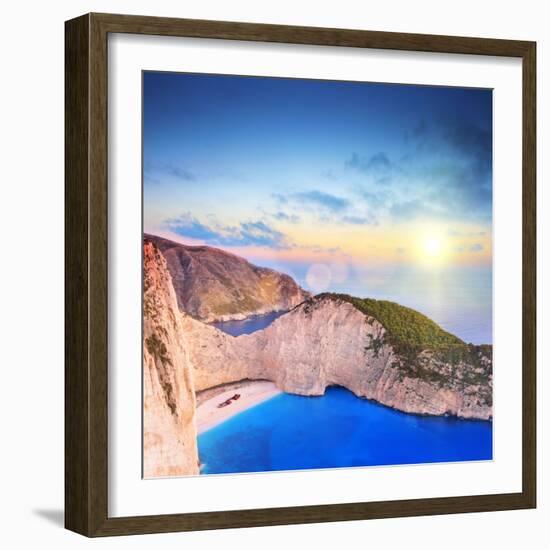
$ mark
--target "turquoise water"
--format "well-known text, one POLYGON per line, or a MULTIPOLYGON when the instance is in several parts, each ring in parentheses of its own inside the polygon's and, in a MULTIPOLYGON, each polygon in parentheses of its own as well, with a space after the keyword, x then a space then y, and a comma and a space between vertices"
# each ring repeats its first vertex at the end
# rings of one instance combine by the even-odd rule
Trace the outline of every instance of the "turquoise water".
MULTIPOLYGON (((332 387, 322 397, 310 397, 282 394, 243 412, 198 437, 202 474, 231 473, 326 468, 483 460, 492 460, 492 422, 461 420, 449 417, 430 417, 403 413, 356 396, 344 388, 332 387)), ((428 313, 446 329, 471 342, 491 342, 491 330, 490 309, 473 310, 462 301, 450 307, 441 306, 428 313)), ((216 327, 231 335, 249 334, 266 327, 284 312, 278 312, 237 321, 215 323, 216 327)))
POLYGON ((323 397, 310 397, 282 394, 240 413, 223 423, 199 436, 198 441, 203 474, 235 473, 306 469, 484 460, 492 459, 492 422, 461 420, 449 417, 430 417, 403 413, 356 396, 344 388, 330 387, 323 397))

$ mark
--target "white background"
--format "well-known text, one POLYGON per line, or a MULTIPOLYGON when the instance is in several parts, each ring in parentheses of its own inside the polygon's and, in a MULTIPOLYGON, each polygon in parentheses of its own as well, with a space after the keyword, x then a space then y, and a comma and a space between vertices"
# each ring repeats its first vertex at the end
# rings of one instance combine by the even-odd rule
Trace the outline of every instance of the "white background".
POLYGON ((548 459, 548 438, 542 439, 542 427, 547 425, 549 408, 542 403, 550 379, 541 368, 549 361, 548 347, 541 349, 550 303, 541 283, 550 266, 541 244, 548 239, 550 209, 548 194, 541 184, 547 179, 542 154, 550 146, 548 112, 550 102, 549 65, 545 55, 550 42, 543 2, 525 0, 520 3, 465 1, 451 3, 420 1, 353 2, 344 0, 334 3, 283 1, 273 2, 209 1, 177 3, 166 0, 125 2, 117 1, 76 1, 61 3, 18 2, 3 7, 0 131, 2 138, 3 195, 0 204, 0 219, 3 250, 2 267, 2 379, 0 405, 2 411, 1 466, 2 543, 9 548, 37 547, 74 548, 97 545, 107 548, 147 548, 153 545, 194 548, 264 548, 297 547, 300 543, 322 549, 346 544, 365 547, 440 549, 543 547, 547 545, 550 485, 544 467, 539 470, 539 510, 374 521, 136 537, 90 541, 61 529, 63 494, 63 20, 88 11, 97 11, 401 31, 538 40, 539 75, 538 128, 539 148, 539 367, 539 464, 548 459))

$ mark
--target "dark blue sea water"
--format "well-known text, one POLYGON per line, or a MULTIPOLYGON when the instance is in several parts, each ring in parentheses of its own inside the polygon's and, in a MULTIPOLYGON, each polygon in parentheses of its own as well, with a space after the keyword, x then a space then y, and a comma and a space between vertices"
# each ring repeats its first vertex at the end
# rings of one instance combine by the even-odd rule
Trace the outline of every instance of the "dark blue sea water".
POLYGON ((249 334, 267 327, 269 325, 276 319, 285 313, 285 311, 273 312, 263 315, 258 315, 250 317, 244 320, 239 320, 219 322, 212 323, 213 326, 233 336, 237 336, 243 334, 249 334))
POLYGON ((200 460, 203 464, 202 473, 207 474, 386 465, 481 460, 492 460, 492 422, 460 420, 448 417, 430 417, 403 413, 358 397, 341 387, 330 387, 323 397, 305 397, 287 394, 281 394, 239 414, 199 436, 198 440, 200 460))
MULTIPOLYGON (((468 343, 481 344, 492 344, 492 322, 491 279, 489 275, 458 285, 452 281, 417 277, 414 285, 410 282, 411 277, 407 278, 406 293, 372 290, 366 294, 361 288, 342 288, 337 290, 359 296, 367 295, 372 298, 390 300, 415 309, 432 319, 444 329, 454 334, 468 343)), ((285 312, 277 312, 253 317, 240 321, 233 321, 214 323, 217 328, 234 336, 251 333, 263 329, 285 312)))

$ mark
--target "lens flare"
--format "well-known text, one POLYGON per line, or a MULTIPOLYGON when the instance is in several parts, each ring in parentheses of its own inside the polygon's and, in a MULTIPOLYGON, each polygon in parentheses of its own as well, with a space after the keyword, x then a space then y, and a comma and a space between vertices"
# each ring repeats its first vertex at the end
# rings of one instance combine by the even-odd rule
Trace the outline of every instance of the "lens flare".
POLYGON ((331 270, 326 264, 316 263, 310 266, 306 275, 306 281, 310 289, 315 293, 321 293, 329 288, 331 281, 331 270))

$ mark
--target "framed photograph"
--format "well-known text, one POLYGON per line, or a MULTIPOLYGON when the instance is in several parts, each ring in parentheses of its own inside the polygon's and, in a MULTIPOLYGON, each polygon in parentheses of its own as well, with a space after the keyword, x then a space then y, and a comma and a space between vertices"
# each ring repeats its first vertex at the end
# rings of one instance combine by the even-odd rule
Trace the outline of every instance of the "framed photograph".
POLYGON ((535 330, 536 310, 535 46, 533 42, 101 14, 89 14, 66 22, 66 528, 88 536, 99 536, 533 508, 536 504, 535 330))

